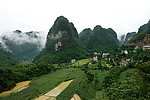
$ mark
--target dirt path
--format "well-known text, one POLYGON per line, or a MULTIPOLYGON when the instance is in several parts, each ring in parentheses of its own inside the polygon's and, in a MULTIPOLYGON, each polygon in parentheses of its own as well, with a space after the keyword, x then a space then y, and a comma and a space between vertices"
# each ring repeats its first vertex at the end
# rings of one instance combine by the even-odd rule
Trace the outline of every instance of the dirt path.
POLYGON ((74 80, 70 80, 70 81, 63 82, 58 86, 52 90, 41 96, 35 99, 36 100, 56 100, 56 98, 65 88, 69 86, 69 84, 74 80))
POLYGON ((71 99, 72 100, 81 100, 81 98, 76 94, 75 93, 71 99))
POLYGON ((5 91, 1 93, 0 92, 0 96, 3 96, 8 94, 14 92, 20 91, 28 87, 26 86, 32 81, 25 81, 17 83, 15 87, 13 89, 6 91, 5 91))

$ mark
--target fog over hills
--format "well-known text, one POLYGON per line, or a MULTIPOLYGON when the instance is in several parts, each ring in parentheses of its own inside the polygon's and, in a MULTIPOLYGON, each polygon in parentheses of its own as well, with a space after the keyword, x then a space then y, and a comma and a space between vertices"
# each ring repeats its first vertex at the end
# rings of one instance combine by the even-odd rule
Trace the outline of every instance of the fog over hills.
POLYGON ((23 32, 19 30, 16 30, 16 31, 4 33, 4 34, 0 36, 0 41, 3 46, 3 48, 7 51, 11 52, 13 56, 14 55, 18 60, 30 60, 32 59, 44 48, 45 44, 45 39, 46 38, 42 37, 43 32, 32 31, 28 32, 23 32))

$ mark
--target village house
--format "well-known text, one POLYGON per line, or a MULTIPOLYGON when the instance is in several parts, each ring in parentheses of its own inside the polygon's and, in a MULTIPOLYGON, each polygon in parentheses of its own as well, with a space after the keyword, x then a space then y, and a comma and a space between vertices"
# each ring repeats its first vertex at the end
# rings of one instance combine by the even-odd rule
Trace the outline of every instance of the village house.
POLYGON ((130 63, 128 62, 131 62, 131 59, 121 59, 121 61, 120 65, 122 66, 126 66, 130 63))
POLYGON ((77 60, 73 59, 71 61, 72 64, 76 62, 75 61, 77 60))
POLYGON ((100 53, 95 52, 92 54, 96 55, 100 55, 100 53))
POLYGON ((97 55, 97 52, 92 53, 95 55, 97 55))
POLYGON ((136 50, 137 49, 142 49, 144 47, 142 45, 138 45, 137 46, 136 45, 134 49, 136 50))
POLYGON ((150 50, 150 45, 144 45, 143 48, 143 50, 150 50))
POLYGON ((103 53, 102 56, 102 58, 106 58, 109 57, 110 54, 108 53, 103 53))
POLYGON ((98 57, 96 55, 95 58, 94 56, 92 60, 96 62, 98 62, 98 57))
POLYGON ((128 51, 126 50, 122 50, 121 53, 128 54, 128 51))
POLYGON ((91 65, 93 63, 90 62, 87 64, 91 65))

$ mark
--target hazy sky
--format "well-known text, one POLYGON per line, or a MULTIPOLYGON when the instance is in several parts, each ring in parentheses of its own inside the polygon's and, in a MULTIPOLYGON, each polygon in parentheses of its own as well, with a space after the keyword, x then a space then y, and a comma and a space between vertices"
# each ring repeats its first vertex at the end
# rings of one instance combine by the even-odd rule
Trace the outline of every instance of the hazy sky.
POLYGON ((119 34, 117 35, 125 34, 128 32, 137 31, 140 26, 146 23, 147 23, 150 18, 150 0, 0 0, 0 34, 18 29, 22 31, 44 31, 46 35, 47 33, 57 17, 61 15, 66 16, 69 20, 69 21, 73 22, 78 31, 79 32, 80 32, 85 28, 92 28, 92 30, 95 25, 100 25, 105 28, 112 28, 119 34))

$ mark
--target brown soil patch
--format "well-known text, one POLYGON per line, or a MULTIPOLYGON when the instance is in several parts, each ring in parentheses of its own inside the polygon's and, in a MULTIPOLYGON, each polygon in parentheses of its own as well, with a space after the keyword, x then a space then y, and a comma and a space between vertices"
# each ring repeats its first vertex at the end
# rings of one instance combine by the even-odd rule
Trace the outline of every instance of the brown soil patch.
POLYGON ((17 83, 15 87, 13 89, 6 91, 0 93, 0 96, 3 96, 13 92, 15 92, 20 89, 28 85, 31 81, 25 81, 17 83))

